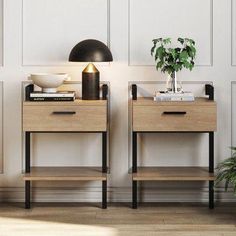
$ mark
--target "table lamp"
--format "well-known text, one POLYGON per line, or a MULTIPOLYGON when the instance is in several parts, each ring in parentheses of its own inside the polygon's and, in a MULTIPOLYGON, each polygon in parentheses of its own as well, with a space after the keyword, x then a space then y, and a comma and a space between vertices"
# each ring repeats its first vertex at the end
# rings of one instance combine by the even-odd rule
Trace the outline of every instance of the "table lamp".
POLYGON ((97 100, 100 98, 99 94, 100 74, 98 70, 92 62, 108 62, 113 61, 113 58, 110 49, 103 43, 97 40, 92 39, 88 39, 80 42, 71 50, 69 57, 69 61, 74 62, 89 62, 89 63, 83 71, 82 74, 82 99, 85 100, 97 100))

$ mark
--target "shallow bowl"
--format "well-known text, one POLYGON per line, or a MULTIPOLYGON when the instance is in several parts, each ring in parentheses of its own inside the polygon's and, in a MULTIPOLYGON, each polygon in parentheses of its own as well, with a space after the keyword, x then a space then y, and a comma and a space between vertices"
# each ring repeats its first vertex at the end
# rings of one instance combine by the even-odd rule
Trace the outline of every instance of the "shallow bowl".
POLYGON ((68 78, 68 75, 64 73, 46 74, 48 73, 39 73, 35 74, 31 74, 30 79, 31 80, 32 80, 34 84, 40 87, 41 87, 43 92, 56 92, 57 88, 62 85, 64 81, 68 78))

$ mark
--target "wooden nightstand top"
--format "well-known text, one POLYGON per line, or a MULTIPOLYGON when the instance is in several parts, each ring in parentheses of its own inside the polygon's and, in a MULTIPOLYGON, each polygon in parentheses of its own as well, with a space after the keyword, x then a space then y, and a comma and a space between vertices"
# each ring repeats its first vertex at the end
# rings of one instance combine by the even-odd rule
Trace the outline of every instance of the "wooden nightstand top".
POLYGON ((181 101, 163 102, 158 102, 154 101, 152 97, 140 97, 136 100, 132 100, 134 106, 144 106, 142 105, 149 106, 171 106, 176 105, 174 106, 190 105, 194 105, 194 106, 198 105, 205 106, 211 105, 216 105, 216 102, 208 99, 208 98, 203 97, 199 97, 195 98, 195 101, 191 102, 181 101))
POLYGON ((75 101, 67 102, 69 101, 63 102, 64 101, 52 102, 41 102, 29 101, 25 101, 23 102, 23 106, 79 106, 106 106, 107 104, 107 100, 86 100, 76 99, 75 101))

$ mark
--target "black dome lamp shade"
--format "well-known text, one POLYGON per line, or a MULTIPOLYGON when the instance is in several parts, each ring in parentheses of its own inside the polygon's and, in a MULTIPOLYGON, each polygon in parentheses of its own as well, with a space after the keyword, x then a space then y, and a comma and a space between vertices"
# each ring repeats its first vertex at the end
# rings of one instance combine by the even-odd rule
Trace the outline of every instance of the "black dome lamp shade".
POLYGON ((113 58, 111 52, 107 46, 103 43, 97 40, 92 39, 88 39, 80 42, 72 49, 70 54, 69 57, 69 61, 74 62, 90 62, 87 67, 83 70, 82 75, 82 99, 87 100, 95 100, 99 99, 99 89, 100 79, 99 72, 96 67, 91 63, 94 62, 108 62, 113 61, 113 58))

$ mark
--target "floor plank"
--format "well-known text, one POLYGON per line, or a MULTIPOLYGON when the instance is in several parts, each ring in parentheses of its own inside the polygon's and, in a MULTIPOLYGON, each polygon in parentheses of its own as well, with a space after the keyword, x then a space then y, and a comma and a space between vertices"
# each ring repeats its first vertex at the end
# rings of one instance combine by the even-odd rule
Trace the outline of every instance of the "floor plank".
POLYGON ((0 236, 42 236, 42 234, 49 236, 53 235, 60 236, 88 235, 105 236, 136 236, 143 235, 174 236, 236 236, 236 204, 223 204, 216 206, 215 210, 209 210, 206 205, 196 204, 169 204, 165 203, 151 204, 143 204, 136 210, 131 209, 128 204, 112 204, 105 210, 99 208, 99 204, 73 204, 57 204, 50 203, 46 204, 33 204, 32 210, 25 210, 22 204, 0 204, 0 236))

